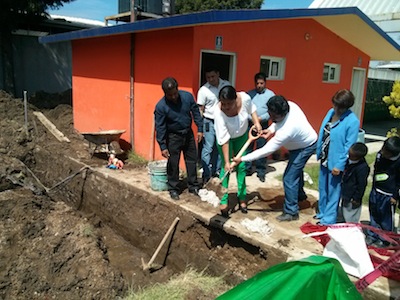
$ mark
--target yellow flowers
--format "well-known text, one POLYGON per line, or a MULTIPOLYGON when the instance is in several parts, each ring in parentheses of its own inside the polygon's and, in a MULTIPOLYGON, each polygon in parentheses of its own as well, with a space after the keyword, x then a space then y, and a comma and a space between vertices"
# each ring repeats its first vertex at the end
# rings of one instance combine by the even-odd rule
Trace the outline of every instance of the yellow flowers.
MULTIPOLYGON (((392 91, 389 96, 385 96, 382 98, 383 102, 387 105, 391 116, 395 118, 400 119, 400 81, 395 81, 392 88, 392 91)), ((392 128, 387 134, 388 137, 393 136, 398 136, 400 132, 397 128, 392 128)))

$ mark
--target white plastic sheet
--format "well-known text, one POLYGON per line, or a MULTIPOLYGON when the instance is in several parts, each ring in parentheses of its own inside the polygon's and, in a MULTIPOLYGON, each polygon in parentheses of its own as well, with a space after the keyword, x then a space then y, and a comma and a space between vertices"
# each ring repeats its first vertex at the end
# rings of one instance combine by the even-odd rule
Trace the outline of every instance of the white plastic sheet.
POLYGON ((368 250, 365 241, 365 237, 360 228, 353 226, 355 227, 331 228, 330 227, 323 233, 326 233, 330 236, 330 240, 327 244, 322 255, 337 259, 342 265, 345 271, 349 274, 359 278, 364 276, 373 271, 374 269, 372 262, 368 253, 368 250))

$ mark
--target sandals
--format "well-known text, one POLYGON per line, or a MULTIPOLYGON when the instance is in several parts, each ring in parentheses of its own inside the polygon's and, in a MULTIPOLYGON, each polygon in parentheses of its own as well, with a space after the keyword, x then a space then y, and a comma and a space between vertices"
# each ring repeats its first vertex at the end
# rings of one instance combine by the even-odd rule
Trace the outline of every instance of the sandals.
POLYGON ((247 206, 246 202, 242 201, 244 202, 240 202, 239 205, 240 210, 243 214, 247 214, 248 212, 247 206))
MULTIPOLYGON (((220 205, 221 216, 228 218, 229 216, 229 208, 227 204, 222 204, 224 205, 220 205)), ((246 214, 248 213, 247 204, 245 201, 240 201, 239 203, 239 207, 240 211, 244 214, 246 214)))

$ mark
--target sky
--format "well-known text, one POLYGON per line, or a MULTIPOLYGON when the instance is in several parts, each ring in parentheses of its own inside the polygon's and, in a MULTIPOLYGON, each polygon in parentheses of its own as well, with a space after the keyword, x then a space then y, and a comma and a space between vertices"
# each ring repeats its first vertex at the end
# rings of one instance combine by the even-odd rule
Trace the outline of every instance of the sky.
MULTIPOLYGON (((118 0, 75 0, 70 3, 64 4, 60 9, 54 10, 49 10, 48 13, 58 15, 90 19, 100 21, 104 21, 105 16, 110 16, 114 15, 118 13, 118 0)), ((262 7, 264 9, 292 8, 306 8, 314 1, 310 0, 264 0, 262 7)))

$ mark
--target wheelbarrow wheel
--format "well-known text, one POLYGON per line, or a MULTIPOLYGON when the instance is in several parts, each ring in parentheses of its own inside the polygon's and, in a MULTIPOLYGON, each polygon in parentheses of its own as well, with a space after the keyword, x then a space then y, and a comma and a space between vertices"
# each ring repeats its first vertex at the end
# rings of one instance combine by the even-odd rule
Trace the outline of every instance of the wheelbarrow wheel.
POLYGON ((122 150, 118 141, 112 141, 109 145, 109 150, 110 152, 114 152, 115 154, 119 154, 123 153, 123 150, 122 150))

